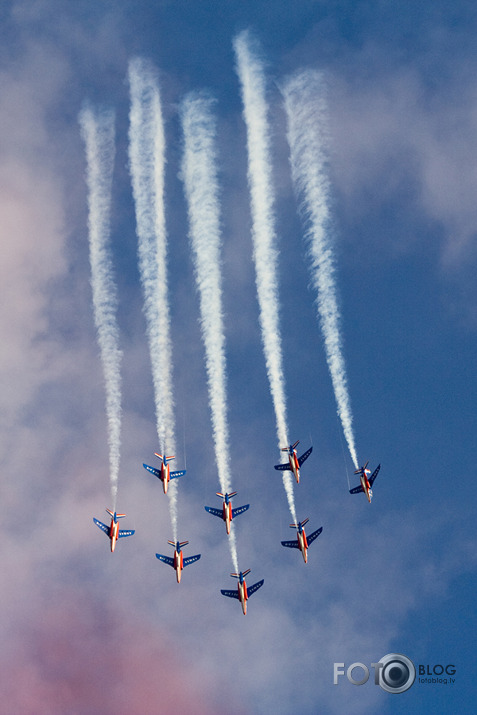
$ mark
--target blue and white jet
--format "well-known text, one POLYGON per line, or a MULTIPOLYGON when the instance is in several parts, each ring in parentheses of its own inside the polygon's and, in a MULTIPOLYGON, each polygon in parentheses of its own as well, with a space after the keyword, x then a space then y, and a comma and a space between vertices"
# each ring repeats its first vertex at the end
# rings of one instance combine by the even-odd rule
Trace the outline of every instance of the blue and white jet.
POLYGON ((247 611, 247 599, 260 588, 264 584, 264 579, 247 588, 245 577, 252 569, 247 569, 246 571, 237 573, 230 573, 231 576, 238 579, 237 590, 221 590, 222 595, 233 598, 236 598, 242 605, 243 614, 246 615, 247 611))
POLYGON ((290 528, 293 528, 297 530, 297 539, 290 541, 282 541, 281 543, 284 547, 295 548, 299 549, 301 552, 305 563, 307 563, 307 549, 316 538, 322 533, 323 527, 321 527, 307 537, 305 531, 304 527, 308 522, 310 518, 307 518, 301 522, 290 524, 290 528))
POLYGON ((281 451, 287 452, 289 461, 283 464, 275 465, 275 469, 282 471, 286 471, 287 470, 292 471, 295 477, 297 484, 299 483, 300 475, 300 469, 302 465, 312 452, 313 447, 311 447, 299 457, 297 455, 296 448, 299 443, 299 440, 287 447, 281 448, 281 451))
POLYGON ((233 518, 249 509, 249 504, 232 509, 231 498, 235 496, 238 492, 225 493, 225 494, 217 492, 216 495, 224 499, 222 509, 215 508, 206 506, 204 507, 207 512, 223 519, 226 525, 227 534, 230 534, 231 524, 233 518))
POLYGON ((354 472, 356 474, 360 476, 360 484, 352 489, 349 490, 350 494, 355 494, 364 492, 370 504, 373 494, 372 487, 381 467, 380 463, 369 478, 367 476, 371 474, 371 470, 367 469, 368 461, 365 465, 354 472))
POLYGON ((119 513, 106 509, 107 513, 111 516, 111 524, 108 526, 97 519, 93 517, 93 522, 110 538, 111 546, 111 552, 114 552, 117 541, 120 538, 131 536, 135 533, 135 530, 120 530, 119 527, 118 519, 126 517, 126 514, 119 513))
POLYGON ((201 558, 201 554, 196 555, 184 558, 183 556, 182 547, 188 544, 188 540, 183 542, 168 540, 169 544, 175 547, 174 555, 171 557, 156 553, 156 558, 174 568, 176 572, 177 583, 180 583, 181 579, 181 571, 187 566, 197 561, 201 558))
POLYGON ((168 486, 170 480, 180 477, 186 474, 186 470, 176 471, 170 472, 170 460, 175 459, 175 456, 167 456, 156 453, 154 455, 162 460, 160 469, 144 464, 143 465, 144 468, 162 481, 163 485, 164 494, 167 494, 168 486))

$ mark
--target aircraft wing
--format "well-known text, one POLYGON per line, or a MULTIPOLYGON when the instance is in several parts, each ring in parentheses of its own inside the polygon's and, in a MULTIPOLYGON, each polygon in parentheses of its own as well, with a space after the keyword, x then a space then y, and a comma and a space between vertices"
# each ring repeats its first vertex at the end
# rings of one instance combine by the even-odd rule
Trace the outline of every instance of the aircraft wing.
POLYGON ((174 567, 174 559, 171 557, 156 553, 156 558, 173 567, 174 567))
POLYGON ((143 464, 143 467, 149 472, 158 478, 161 479, 161 470, 150 466, 149 465, 143 464))
POLYGON ((362 488, 361 484, 354 488, 349 490, 350 495, 351 494, 355 494, 363 492, 363 488, 362 488))
POLYGON ((201 554, 196 555, 185 558, 183 558, 183 567, 187 567, 186 566, 199 560, 201 556, 201 554))
POLYGON ((263 585, 264 581, 264 579, 262 579, 262 580, 254 584, 251 587, 247 587, 247 592, 249 597, 255 592, 263 585))
POLYGON ((248 510, 250 505, 249 504, 233 509, 232 510, 232 517, 234 518, 238 515, 248 510))
POLYGON ((274 469, 282 471, 290 470, 291 472, 291 468, 289 463, 284 463, 286 464, 275 465, 274 469))
POLYGON ((369 479, 370 486, 372 487, 373 484, 380 470, 381 465, 379 464, 369 479))
POLYGON ((313 446, 312 446, 303 454, 298 459, 299 466, 301 467, 303 463, 304 463, 311 453, 313 449, 313 446))
POLYGON ((296 539, 292 541, 281 541, 281 544, 286 547, 292 548, 296 548, 300 549, 299 544, 297 539, 296 539))
POLYGON ((219 509, 211 507, 206 506, 204 507, 207 512, 217 516, 221 518, 223 518, 223 513, 222 509, 219 509))
POLYGON ((94 523, 103 531, 109 536, 110 528, 110 527, 101 522, 95 518, 93 518, 94 523))
POLYGON ((120 538, 130 536, 134 534, 135 532, 135 530, 119 530, 118 534, 118 538, 120 538))
POLYGON ((186 470, 181 470, 183 471, 178 471, 170 472, 170 478, 172 481, 172 479, 180 477, 186 474, 186 470))
POLYGON ((311 534, 309 535, 307 535, 307 540, 309 546, 322 532, 323 528, 324 527, 320 527, 320 528, 311 534))
POLYGON ((239 600, 239 594, 237 589, 231 590, 225 590, 221 589, 221 594, 228 597, 235 598, 239 600))

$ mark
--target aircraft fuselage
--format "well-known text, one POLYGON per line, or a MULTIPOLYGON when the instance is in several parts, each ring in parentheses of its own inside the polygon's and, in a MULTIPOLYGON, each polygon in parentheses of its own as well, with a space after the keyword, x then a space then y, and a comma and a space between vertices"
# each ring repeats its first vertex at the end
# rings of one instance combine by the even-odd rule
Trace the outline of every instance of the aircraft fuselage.
POLYGON ((247 611, 247 604, 248 596, 246 583, 244 579, 242 583, 239 582, 238 585, 239 600, 240 600, 242 606, 243 614, 246 615, 247 611))
POLYGON ((163 488, 164 494, 167 494, 169 479, 170 481, 170 466, 167 462, 167 464, 162 463, 161 466, 161 479, 163 484, 163 488))
POLYGON ((183 556, 182 551, 178 552, 179 551, 175 550, 174 557, 174 568, 176 571, 177 582, 180 583, 181 579, 181 572, 183 568, 183 556))
POLYGON ((305 563, 307 563, 307 553, 308 545, 305 532, 303 528, 301 531, 302 532, 298 531, 297 536, 300 550, 302 554, 305 563))
POLYGON ((118 522, 114 522, 114 517, 111 521, 110 532, 111 548, 111 552, 114 552, 118 537, 119 528, 119 524, 118 522))
POLYGON ((232 506, 230 502, 228 503, 223 502, 223 520, 225 521, 227 534, 230 534, 232 517, 232 506))
POLYGON ((371 503, 372 495, 372 490, 371 488, 366 474, 361 474, 360 477, 362 487, 368 499, 369 503, 371 503))
POLYGON ((300 468, 297 456, 296 450, 294 449, 292 453, 293 454, 289 454, 289 458, 290 468, 294 475, 297 483, 299 483, 300 475, 300 468))

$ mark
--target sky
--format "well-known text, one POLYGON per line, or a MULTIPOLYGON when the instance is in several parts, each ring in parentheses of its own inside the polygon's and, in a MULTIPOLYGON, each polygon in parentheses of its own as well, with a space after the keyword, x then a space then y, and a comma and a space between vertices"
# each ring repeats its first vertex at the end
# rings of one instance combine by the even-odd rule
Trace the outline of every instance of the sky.
POLYGON ((367 713, 475 712, 471 677, 474 655, 476 564, 474 503, 477 312, 477 115, 475 15, 469 2, 312 1, 195 2, 8 0, 0 8, 0 193, 1 277, 0 526, 2 540, 0 698, 5 713, 20 715, 166 715, 367 713), (105 359, 99 347, 90 262, 91 199, 84 134, 79 117, 88 108, 95 117, 112 117, 114 136, 105 233, 116 351, 120 359, 113 440, 106 412, 105 359), (144 265, 138 259, 137 187, 152 181, 148 163, 161 142, 145 138, 139 163, 132 159, 130 69, 134 60, 159 93, 163 159, 162 189, 145 196, 145 207, 162 214, 164 292, 151 316, 144 308, 144 265), (358 464, 381 465, 372 502, 347 491, 358 483, 337 406, 319 314, 312 244, 319 233, 329 254, 338 340, 358 464), (426 670, 453 665, 455 682, 419 682, 400 695, 374 685, 372 665, 389 653, 403 654, 426 670), (265 120, 253 150, 258 164, 250 171, 247 123, 236 49, 241 36, 259 73, 265 120), (143 463, 155 465, 161 439, 174 443, 175 468, 188 470, 167 496, 143 463), (284 419, 289 443, 299 439, 298 453, 314 446, 297 485, 273 468, 280 460, 284 419), (290 124, 294 118, 319 179, 310 196, 294 164, 290 124), (216 491, 237 490, 233 505, 251 504, 233 523, 233 540, 203 506, 221 507, 216 491), (183 571, 181 583, 155 553, 173 554, 167 541, 176 537, 202 558, 183 571), (111 554, 108 541, 91 519, 107 520, 114 495, 124 528, 136 531, 111 554), (271 253, 260 264, 273 285, 265 299, 270 321, 266 336, 256 285, 257 241, 272 240, 271 253), (243 616, 239 603, 219 593, 235 586, 229 574, 239 566, 250 585, 264 578, 243 616), (304 563, 300 553, 279 543, 292 537, 293 508, 309 533, 323 526, 304 563), (333 684, 334 663, 362 663, 371 669, 371 679, 358 687, 342 676, 333 684), (151 323, 167 314, 168 349, 150 351, 151 323), (302 94, 286 105, 287 86, 304 77, 313 110, 302 115, 302 94), (202 285, 211 279, 215 298, 205 306, 197 283, 199 254, 206 259, 202 285), (186 114, 192 105, 205 113, 186 136, 186 114), (205 126, 213 143, 201 153, 195 132, 205 126), (166 386, 156 379, 163 355, 170 372, 166 386), (196 174, 184 158, 195 151, 196 174), (216 342, 206 332, 208 309, 216 342))

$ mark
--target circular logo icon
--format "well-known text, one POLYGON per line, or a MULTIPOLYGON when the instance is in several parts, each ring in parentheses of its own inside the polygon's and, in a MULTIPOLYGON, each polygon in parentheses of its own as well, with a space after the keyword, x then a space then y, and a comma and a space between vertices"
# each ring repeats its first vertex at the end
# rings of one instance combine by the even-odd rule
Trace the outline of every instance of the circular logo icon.
POLYGON ((391 653, 381 658, 379 662, 383 664, 379 672, 379 684, 382 689, 388 692, 397 694, 405 692, 413 685, 416 675, 416 670, 412 661, 406 656, 401 654, 391 653))

